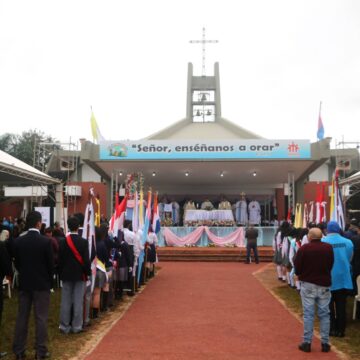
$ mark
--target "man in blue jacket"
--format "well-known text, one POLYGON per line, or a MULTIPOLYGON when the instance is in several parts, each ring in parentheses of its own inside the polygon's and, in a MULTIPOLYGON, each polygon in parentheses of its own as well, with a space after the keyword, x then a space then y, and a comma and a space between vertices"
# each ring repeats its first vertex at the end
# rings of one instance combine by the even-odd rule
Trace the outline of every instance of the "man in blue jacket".
POLYGON ((341 229, 337 222, 333 221, 330 221, 327 226, 327 236, 323 238, 323 242, 330 244, 333 248, 334 254, 334 265, 331 272, 331 281, 332 283, 330 288, 331 292, 330 311, 330 336, 345 337, 346 319, 346 299, 349 292, 353 287, 351 272, 351 261, 353 254, 353 243, 348 239, 340 235, 341 229))

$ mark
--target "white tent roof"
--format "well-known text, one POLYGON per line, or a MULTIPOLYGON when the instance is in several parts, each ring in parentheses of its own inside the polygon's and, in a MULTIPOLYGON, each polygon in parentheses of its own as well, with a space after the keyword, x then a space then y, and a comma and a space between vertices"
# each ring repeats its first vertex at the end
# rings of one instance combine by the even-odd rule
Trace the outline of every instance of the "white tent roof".
POLYGON ((50 184, 59 183, 60 181, 42 172, 18 159, 10 155, 5 152, 0 150, 0 183, 8 185, 23 184, 50 184))

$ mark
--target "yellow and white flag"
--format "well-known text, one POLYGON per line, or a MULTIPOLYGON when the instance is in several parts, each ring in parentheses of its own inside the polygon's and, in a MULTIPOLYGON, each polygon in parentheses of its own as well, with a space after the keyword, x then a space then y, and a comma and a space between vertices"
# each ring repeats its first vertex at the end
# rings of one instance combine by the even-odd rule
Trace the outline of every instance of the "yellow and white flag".
POLYGON ((105 139, 102 135, 100 131, 95 117, 93 111, 91 113, 91 120, 90 118, 91 124, 91 129, 94 142, 95 141, 98 143, 105 140, 105 139))

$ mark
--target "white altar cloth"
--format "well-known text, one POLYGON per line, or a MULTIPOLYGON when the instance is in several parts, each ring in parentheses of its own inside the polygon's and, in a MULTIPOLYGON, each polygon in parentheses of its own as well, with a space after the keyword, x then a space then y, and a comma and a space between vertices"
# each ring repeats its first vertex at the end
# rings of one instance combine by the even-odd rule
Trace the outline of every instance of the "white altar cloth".
POLYGON ((211 211, 205 210, 186 210, 185 215, 184 222, 195 221, 203 221, 207 220, 220 221, 234 221, 233 213, 232 210, 209 210, 211 211))

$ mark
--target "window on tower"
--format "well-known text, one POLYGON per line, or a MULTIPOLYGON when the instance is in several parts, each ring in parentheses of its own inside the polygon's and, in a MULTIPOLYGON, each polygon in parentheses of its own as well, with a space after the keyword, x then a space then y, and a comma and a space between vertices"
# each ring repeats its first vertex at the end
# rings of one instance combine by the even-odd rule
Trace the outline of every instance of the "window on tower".
POLYGON ((194 105, 193 108, 193 122, 214 122, 215 120, 215 106, 213 105, 194 105))

